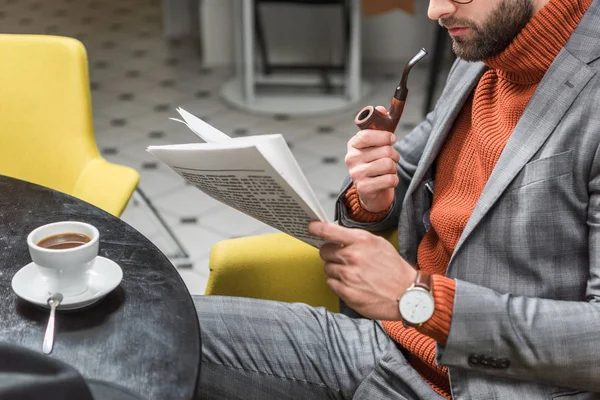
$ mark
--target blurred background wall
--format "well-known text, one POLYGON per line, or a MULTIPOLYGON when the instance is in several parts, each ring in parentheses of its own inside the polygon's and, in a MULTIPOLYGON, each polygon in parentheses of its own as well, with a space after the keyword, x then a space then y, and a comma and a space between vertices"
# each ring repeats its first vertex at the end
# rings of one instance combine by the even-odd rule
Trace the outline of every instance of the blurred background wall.
MULTIPOLYGON (((269 49, 274 60, 283 61, 320 61, 339 60, 341 56, 341 17, 337 7, 315 7, 292 5, 280 5, 270 4, 263 7, 262 12, 269 49)), ((420 47, 431 48, 437 24, 426 17, 428 1, 417 0, 416 4, 417 12, 414 16, 400 10, 396 10, 373 16, 363 16, 362 21, 362 42, 363 62, 404 62, 417 52, 420 47)), ((234 16, 233 5, 240 0, 203 0, 200 9, 199 29, 203 34, 203 58, 207 66, 217 66, 233 63, 233 47, 232 32, 238 22, 234 16)))

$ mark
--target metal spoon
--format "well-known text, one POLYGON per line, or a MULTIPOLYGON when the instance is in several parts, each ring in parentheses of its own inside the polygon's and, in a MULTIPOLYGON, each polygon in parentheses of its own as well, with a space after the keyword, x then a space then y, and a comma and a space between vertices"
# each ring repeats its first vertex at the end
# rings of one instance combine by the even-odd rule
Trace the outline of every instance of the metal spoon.
POLYGON ((49 354, 52 352, 54 340, 54 336, 55 314, 56 308, 60 303, 63 299, 62 293, 55 293, 48 298, 47 302, 51 309, 50 315, 48 323, 43 342, 42 350, 44 354, 49 354))

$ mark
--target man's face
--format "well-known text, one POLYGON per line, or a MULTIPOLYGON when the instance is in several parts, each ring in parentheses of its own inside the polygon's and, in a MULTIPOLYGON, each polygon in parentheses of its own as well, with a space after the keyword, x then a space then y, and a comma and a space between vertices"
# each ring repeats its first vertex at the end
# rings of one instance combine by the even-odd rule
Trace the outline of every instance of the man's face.
POLYGON ((468 4, 458 4, 449 0, 430 0, 428 16, 432 19, 437 19, 442 26, 448 29, 453 42, 453 51, 459 57, 468 61, 479 61, 500 54, 512 41, 515 37, 529 21, 536 11, 534 0, 476 0, 468 4))

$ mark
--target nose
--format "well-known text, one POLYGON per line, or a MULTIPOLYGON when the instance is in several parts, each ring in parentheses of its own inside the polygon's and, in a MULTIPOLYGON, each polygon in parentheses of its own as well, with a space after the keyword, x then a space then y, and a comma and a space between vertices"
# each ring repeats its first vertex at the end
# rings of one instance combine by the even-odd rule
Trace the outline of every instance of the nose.
POLYGON ((430 0, 429 4, 428 13, 428 17, 433 20, 438 20, 441 18, 446 18, 454 14, 457 10, 457 4, 450 0, 430 0))

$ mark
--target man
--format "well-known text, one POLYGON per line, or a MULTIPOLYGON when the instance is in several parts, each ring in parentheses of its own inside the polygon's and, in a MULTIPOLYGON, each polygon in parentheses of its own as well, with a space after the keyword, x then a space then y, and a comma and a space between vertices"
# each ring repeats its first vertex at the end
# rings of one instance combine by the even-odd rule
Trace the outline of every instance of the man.
POLYGON ((312 222, 309 232, 331 242, 320 249, 331 290, 366 319, 355 319, 302 305, 220 297, 196 299, 203 337, 202 392, 205 398, 281 399, 355 398, 360 399, 600 399, 600 361, 600 73, 600 0, 429 0, 429 16, 448 29, 458 61, 454 64, 437 107, 417 128, 398 143, 390 132, 362 130, 349 141, 346 161, 351 177, 336 208, 340 225, 312 222), (400 256, 387 241, 369 232, 398 227, 400 256))

